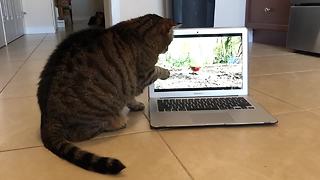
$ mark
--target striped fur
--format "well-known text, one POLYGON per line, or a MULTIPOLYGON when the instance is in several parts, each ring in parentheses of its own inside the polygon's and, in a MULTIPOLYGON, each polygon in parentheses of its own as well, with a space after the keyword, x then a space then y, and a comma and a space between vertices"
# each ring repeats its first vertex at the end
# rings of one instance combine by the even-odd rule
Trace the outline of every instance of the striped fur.
POLYGON ((94 137, 103 132, 117 130, 126 127, 126 117, 122 117, 121 110, 126 106, 135 111, 144 109, 144 105, 135 100, 135 96, 141 94, 144 88, 159 78, 164 79, 168 78, 169 71, 155 66, 159 53, 164 52, 172 40, 172 28, 175 24, 174 22, 156 15, 149 14, 144 16, 122 22, 108 29, 88 29, 71 35, 58 45, 50 57, 41 74, 37 95, 41 113, 41 137, 45 147, 58 156, 82 168, 104 174, 116 174, 126 167, 119 160, 107 157, 102 157, 80 149, 72 144, 71 141, 82 141, 94 137))

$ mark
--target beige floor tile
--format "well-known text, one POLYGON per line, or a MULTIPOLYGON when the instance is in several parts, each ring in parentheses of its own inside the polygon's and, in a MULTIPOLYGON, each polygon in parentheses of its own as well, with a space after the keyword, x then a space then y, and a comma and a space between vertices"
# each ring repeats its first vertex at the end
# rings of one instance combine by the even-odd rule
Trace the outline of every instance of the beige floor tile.
POLYGON ((26 50, 33 49, 40 44, 42 40, 45 36, 46 35, 36 36, 24 35, 26 36, 23 36, 10 43, 7 47, 8 49, 12 51, 13 50, 26 50))
MULTIPOLYGON (((7 49, 10 51, 8 52, 31 52, 41 43, 41 39, 33 40, 27 40, 22 37, 22 38, 15 41, 14 41, 7 46, 7 49)), ((15 53, 11 53, 13 54, 15 53)))
MULTIPOLYGON (((39 48, 36 49, 33 53, 30 58, 30 60, 37 60, 44 61, 46 62, 50 55, 51 55, 55 48, 55 45, 46 45, 46 42, 43 42, 39 48), (44 43, 44 46, 41 46, 43 45, 44 43)), ((50 42, 52 41, 47 41, 50 42)))
POLYGON ((28 34, 26 35, 25 35, 19 38, 18 40, 14 41, 15 42, 23 41, 30 42, 35 41, 39 41, 44 40, 42 39, 46 37, 46 34, 28 34))
POLYGON ((9 81, 15 74, 18 71, 19 67, 24 63, 21 61, 16 61, 12 62, 2 61, 0 59, 0 93, 1 91, 9 81))
POLYGON ((0 151, 21 148, 41 145, 40 137, 39 133, 40 123, 40 115, 38 106, 35 98, 19 98, 17 99, 0 99, 0 151))
MULTIPOLYGON (((29 98, 18 98, 0 99, 0 151, 34 146, 41 146, 42 144, 40 137, 40 112, 38 107, 37 100, 34 96, 29 98)), ((118 131, 112 132, 104 133, 95 138, 98 138, 114 136, 126 134, 131 134, 143 132, 151 131, 149 124, 142 112, 128 112, 128 110, 123 112, 128 114, 128 123, 126 128, 118 131)))
POLYGON ((32 61, 28 60, 22 67, 3 91, 0 95, 0 99, 3 98, 9 98, 26 97, 35 96, 36 94, 37 88, 37 84, 39 81, 39 77, 42 70, 46 62, 42 61, 32 61))
POLYGON ((48 42, 48 40, 44 40, 41 44, 38 49, 43 50, 53 50, 58 44, 58 42, 49 40, 48 42))
POLYGON ((15 72, 13 73, 17 72, 17 69, 25 62, 19 61, 15 61, 11 62, 7 61, 2 61, 0 58, 0 74, 1 76, 9 73, 10 72, 15 72))
POLYGON ((293 55, 282 56, 262 57, 258 57, 252 58, 249 64, 249 69, 250 75, 254 75, 254 76, 258 75, 271 74, 284 73, 301 71, 320 70, 320 62, 319 58, 312 56, 303 55, 297 54, 291 54, 293 55))
POLYGON ((250 89, 249 94, 250 98, 251 97, 265 109, 269 112, 274 115, 291 112, 298 111, 299 111, 299 108, 284 102, 280 100, 269 96, 254 90, 250 89))
POLYGON ((250 79, 250 83, 249 87, 255 90, 257 90, 266 94, 280 99, 293 105, 306 109, 320 107, 320 95, 319 97, 320 87, 319 83, 320 75, 320 71, 312 71, 308 72, 291 73, 274 75, 251 77, 250 79))
POLYGON ((210 179, 228 180, 232 179, 241 180, 254 180, 258 179, 265 180, 298 180, 302 179, 315 180, 319 178, 320 159, 318 155, 320 148, 320 141, 318 137, 318 133, 320 129, 320 117, 308 112, 296 112, 277 116, 279 123, 275 126, 254 126, 232 127, 187 129, 166 131, 161 131, 160 133, 173 151, 193 177, 200 180, 210 179))
POLYGON ((36 53, 31 55, 29 59, 31 61, 43 61, 47 62, 48 59, 51 54, 52 53, 44 52, 42 53, 36 53))
POLYGON ((116 157, 120 159, 127 167, 122 173, 116 176, 103 175, 87 171, 77 167, 67 162, 60 159, 42 147, 29 149, 5 152, 0 153, 0 160, 3 165, 0 169, 1 179, 8 180, 27 179, 38 180, 75 179, 88 179, 93 180, 104 179, 127 179, 148 180, 152 179, 175 180, 186 180, 190 178, 159 136, 157 133, 142 133, 133 135, 108 138, 82 143, 80 147, 100 155, 116 157))
POLYGON ((44 40, 45 41, 49 41, 57 43, 61 42, 67 35, 67 33, 61 29, 59 29, 56 33, 52 34, 54 33, 50 34, 47 34, 44 40))
POLYGON ((30 73, 30 74, 35 73, 40 73, 42 71, 44 66, 45 66, 46 62, 45 60, 39 61, 33 61, 29 59, 27 62, 26 60, 26 62, 21 69, 18 74, 21 73, 26 73, 25 75, 27 75, 27 73, 30 73))
POLYGON ((14 41, 7 46, 0 49, 0 57, 1 61, 23 61, 27 59, 31 54, 38 46, 41 42, 41 40, 46 36, 44 35, 25 35, 14 41))
POLYGON ((11 62, 14 61, 23 61, 27 59, 31 54, 33 49, 28 49, 8 50, 8 48, 6 47, 4 47, 0 49, 0 60, 3 61, 11 62))
POLYGON ((34 79, 37 77, 35 76, 29 78, 30 81, 16 80, 13 79, 5 88, 0 95, 0 99, 9 98, 17 98, 28 97, 32 97, 36 96, 37 88, 37 82, 34 82, 34 79))
POLYGON ((0 79, 0 95, 1 93, 1 92, 5 87, 7 83, 8 83, 11 76, 9 75, 5 75, 7 76, 1 76, 0 79))
POLYGON ((319 116, 320 116, 320 107, 316 108, 314 108, 307 110, 309 111, 319 116))
POLYGON ((291 51, 286 49, 282 47, 273 46, 264 44, 254 43, 250 45, 249 52, 249 56, 252 57, 270 56, 275 56, 275 55, 279 56, 292 54, 292 52, 291 51))

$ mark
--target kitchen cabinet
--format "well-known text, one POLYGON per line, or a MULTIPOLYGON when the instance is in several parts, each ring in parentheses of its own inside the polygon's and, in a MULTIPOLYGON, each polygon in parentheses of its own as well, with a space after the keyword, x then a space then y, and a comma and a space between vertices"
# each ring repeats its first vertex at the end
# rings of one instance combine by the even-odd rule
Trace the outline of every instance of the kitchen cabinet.
POLYGON ((0 47, 4 46, 6 44, 5 40, 5 36, 3 26, 3 22, 1 16, 0 17, 0 47))
POLYGON ((13 0, 14 4, 15 19, 16 25, 16 37, 19 37, 23 35, 24 33, 24 14, 22 5, 22 1, 20 0, 13 0))
POLYGON ((2 20, 1 24, 4 28, 4 33, 6 41, 6 43, 8 43, 23 35, 24 33, 23 17, 24 17, 21 0, 0 0, 1 6, 1 12, 2 20))
POLYGON ((280 45, 285 45, 286 39, 286 35, 288 30, 288 26, 290 6, 290 0, 247 0, 246 7, 246 27, 254 29, 253 30, 254 41, 263 42, 271 44, 280 45))

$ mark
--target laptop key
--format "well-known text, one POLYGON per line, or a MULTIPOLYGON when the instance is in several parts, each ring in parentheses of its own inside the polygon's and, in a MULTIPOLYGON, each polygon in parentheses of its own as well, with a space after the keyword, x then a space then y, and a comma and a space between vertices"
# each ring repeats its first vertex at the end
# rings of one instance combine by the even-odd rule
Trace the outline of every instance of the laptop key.
POLYGON ((220 110, 237 109, 235 110, 242 109, 254 109, 254 107, 242 97, 231 97, 229 98, 192 98, 186 99, 188 98, 178 99, 165 99, 159 100, 157 101, 158 105, 158 109, 160 112, 165 111, 189 111, 210 110, 220 110))

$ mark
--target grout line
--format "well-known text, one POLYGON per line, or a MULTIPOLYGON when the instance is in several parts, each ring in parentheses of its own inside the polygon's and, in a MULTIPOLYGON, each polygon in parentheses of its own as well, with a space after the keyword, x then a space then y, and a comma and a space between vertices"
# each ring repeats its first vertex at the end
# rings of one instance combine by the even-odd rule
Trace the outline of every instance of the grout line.
POLYGON ((289 114, 293 113, 306 112, 308 111, 301 109, 298 110, 292 111, 284 112, 273 114, 271 115, 276 116, 280 116, 289 114))
POLYGON ((28 147, 19 148, 4 150, 0 150, 0 153, 7 152, 15 151, 19 150, 32 149, 41 147, 45 147, 43 146, 32 146, 28 147))
MULTIPOLYGON (((88 141, 92 141, 99 140, 106 138, 120 137, 124 136, 133 135, 147 133, 151 133, 155 131, 149 130, 142 130, 144 131, 135 132, 131 132, 116 134, 109 135, 105 136, 101 136, 95 137, 89 140, 88 141)), ((81 141, 83 142, 76 142, 78 143, 82 143, 87 141, 85 141, 81 141)), ((110 133, 113 131, 108 132, 110 133)), ((115 132, 118 130, 114 131, 115 132)), ((106 133, 108 133, 107 131, 106 133)))
MULTIPOLYGON (((100 137, 96 137, 89 140, 78 142, 70 142, 73 144, 80 144, 89 142, 96 141, 107 138, 119 137, 133 135, 147 133, 152 133, 155 131, 140 131, 142 132, 138 132, 126 133, 113 135, 102 137, 104 136, 100 137)), ((0 150, 0 153, 5 152, 15 151, 29 149, 44 147, 43 145, 36 145, 38 146, 33 146, 17 148, 12 149, 0 150)))
MULTIPOLYGON (((254 89, 253 90, 258 92, 262 94, 277 100, 283 103, 293 106, 295 108, 299 109, 303 109, 303 108, 293 104, 277 97, 271 95, 257 89, 251 87, 250 89, 254 89)), ((254 98, 251 96, 250 95, 250 94, 249 95, 250 97, 254 98)))
POLYGON ((18 68, 16 72, 14 74, 5 85, 1 90, 0 88, 0 93, 2 93, 9 84, 14 78, 26 63, 30 58, 32 55, 41 44, 47 36, 47 33, 41 40, 39 43, 32 51, 24 61, 18 68))
MULTIPOLYGON (((248 56, 250 60, 253 59, 258 58, 256 59, 263 58, 268 58, 280 56, 280 57, 283 56, 292 56, 297 55, 292 53, 293 52, 289 52, 287 53, 272 54, 270 55, 250 55, 248 56)), ((259 61, 264 61, 262 60, 256 60, 259 61)))
MULTIPOLYGON (((309 109, 305 111, 309 113, 310 113, 318 117, 320 117, 320 115, 317 113, 312 111, 313 109, 309 109)), ((317 108, 313 108, 315 109, 317 108)))
POLYGON ((309 70, 293 71, 289 72, 291 71, 285 72, 272 73, 266 74, 249 74, 250 77, 257 77, 268 76, 279 75, 283 75, 292 74, 299 73, 314 72, 319 72, 320 70, 318 69, 311 69, 309 70))
POLYGON ((320 107, 318 106, 316 107, 312 107, 304 109, 304 110, 313 114, 317 116, 320 116, 319 114, 313 111, 313 110, 317 110, 320 109, 320 107))
POLYGON ((27 96, 13 97, 1 97, 0 95, 0 101, 3 100, 17 99, 23 99, 34 98, 38 97, 35 95, 33 96, 27 96))
POLYGON ((157 131, 157 133, 160 137, 162 141, 163 141, 170 151, 174 156, 176 159, 180 164, 185 171, 192 180, 194 180, 194 178, 191 174, 187 169, 180 159, 178 157, 174 152, 167 142, 165 140, 159 131, 157 131))
POLYGON ((318 106, 316 107, 312 107, 304 109, 307 111, 310 111, 318 109, 320 109, 320 107, 318 106))

